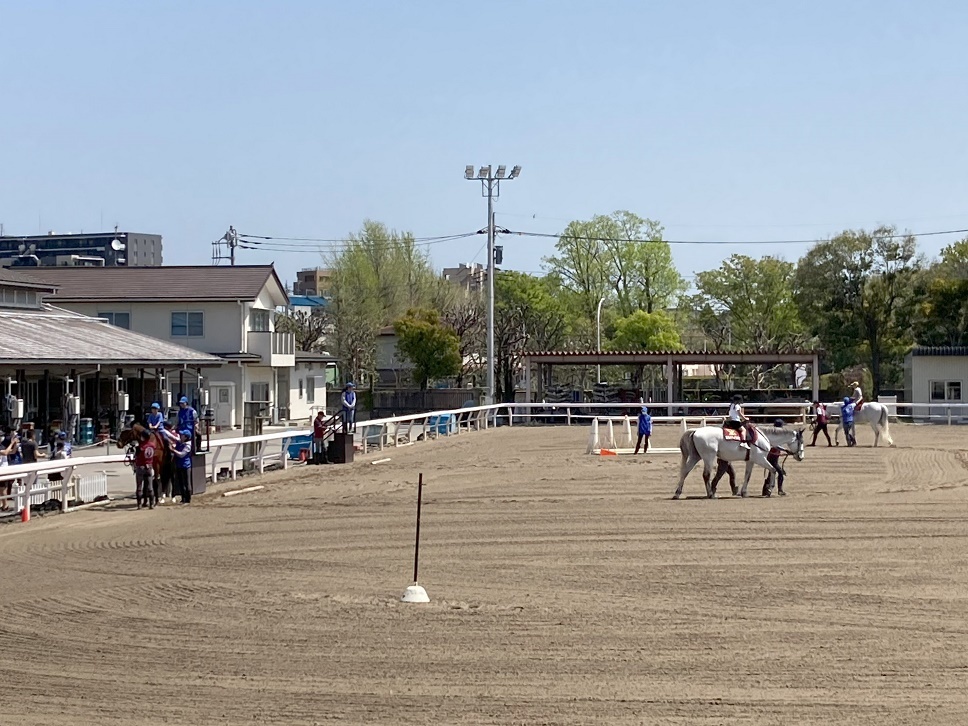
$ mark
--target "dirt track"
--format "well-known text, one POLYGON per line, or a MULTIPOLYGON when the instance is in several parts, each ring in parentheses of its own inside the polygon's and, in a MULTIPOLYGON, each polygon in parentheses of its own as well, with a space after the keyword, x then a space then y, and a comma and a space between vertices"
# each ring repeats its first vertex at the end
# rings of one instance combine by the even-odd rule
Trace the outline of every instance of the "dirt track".
MULTIPOLYGON (((684 501, 671 502, 679 456, 601 458, 584 455, 585 428, 507 428, 391 451, 389 464, 299 469, 265 476, 266 491, 229 498, 208 495, 189 506, 137 512, 128 504, 0 527, 0 724, 264 724, 363 723, 746 724, 965 724, 968 718, 968 429, 893 426, 898 449, 866 449, 873 435, 863 428, 858 449, 807 449, 807 461, 787 463, 789 497, 761 499, 759 471, 746 499, 704 500, 698 471, 687 481, 684 501), (434 602, 418 607, 397 602, 411 575, 416 474, 427 478, 420 576, 434 602)), ((657 445, 673 445, 677 431, 659 432, 657 445)))

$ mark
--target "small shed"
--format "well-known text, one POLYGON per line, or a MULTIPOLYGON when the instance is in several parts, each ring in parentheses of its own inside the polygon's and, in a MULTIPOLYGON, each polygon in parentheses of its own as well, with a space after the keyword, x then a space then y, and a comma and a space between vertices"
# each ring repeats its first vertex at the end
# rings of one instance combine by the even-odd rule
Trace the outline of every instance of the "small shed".
POLYGON ((947 419, 950 412, 952 420, 968 421, 968 409, 951 406, 965 403, 965 386, 968 381, 968 346, 943 346, 937 347, 917 346, 906 356, 904 364, 904 384, 906 401, 913 404, 912 416, 916 420, 947 419))

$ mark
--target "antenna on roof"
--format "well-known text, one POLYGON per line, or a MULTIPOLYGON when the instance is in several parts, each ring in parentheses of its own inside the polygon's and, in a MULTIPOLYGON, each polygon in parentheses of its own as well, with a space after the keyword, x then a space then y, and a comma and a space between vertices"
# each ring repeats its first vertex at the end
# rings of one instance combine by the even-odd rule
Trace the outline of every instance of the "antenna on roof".
POLYGON ((235 266, 235 250, 238 245, 238 235, 233 226, 230 226, 228 231, 220 238, 212 243, 213 250, 212 255, 212 264, 217 265, 223 260, 228 260, 231 266, 235 266))

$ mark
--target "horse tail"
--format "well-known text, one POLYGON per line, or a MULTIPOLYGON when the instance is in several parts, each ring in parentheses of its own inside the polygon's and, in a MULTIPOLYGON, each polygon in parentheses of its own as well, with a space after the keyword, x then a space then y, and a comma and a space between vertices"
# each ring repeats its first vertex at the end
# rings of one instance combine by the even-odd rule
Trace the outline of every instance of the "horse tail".
POLYGON ((879 425, 885 438, 890 446, 894 444, 893 440, 890 434, 889 427, 889 416, 888 409, 885 405, 881 411, 879 419, 879 425))
POLYGON ((690 457, 693 453, 698 453, 698 451, 694 440, 696 429, 691 429, 684 432, 680 438, 680 449, 683 460, 684 461, 690 457))

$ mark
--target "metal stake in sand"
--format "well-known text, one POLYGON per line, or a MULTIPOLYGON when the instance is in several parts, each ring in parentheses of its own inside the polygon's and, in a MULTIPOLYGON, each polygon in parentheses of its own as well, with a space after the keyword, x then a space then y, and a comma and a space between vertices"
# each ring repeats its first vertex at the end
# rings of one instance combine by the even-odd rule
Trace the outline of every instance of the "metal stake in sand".
POLYGON ((422 496, 423 476, 420 472, 418 479, 418 489, 415 544, 414 557, 413 584, 407 587, 401 599, 403 602, 418 603, 429 603, 430 599, 425 589, 418 584, 419 545, 420 537, 420 525, 422 496))

